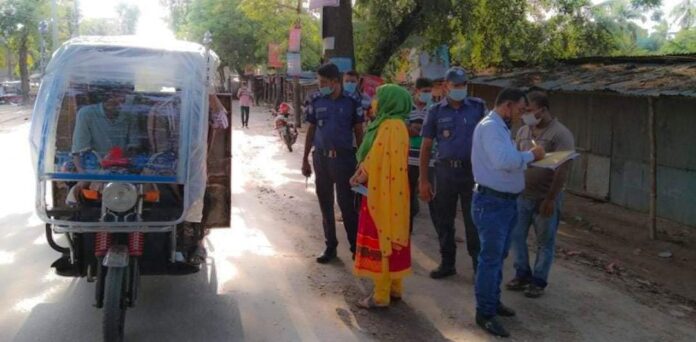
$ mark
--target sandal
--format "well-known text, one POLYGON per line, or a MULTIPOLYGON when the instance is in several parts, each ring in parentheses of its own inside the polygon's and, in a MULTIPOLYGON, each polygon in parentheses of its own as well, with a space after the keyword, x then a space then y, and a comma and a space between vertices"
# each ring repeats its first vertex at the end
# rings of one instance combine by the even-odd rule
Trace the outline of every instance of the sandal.
POLYGON ((198 246, 191 257, 190 256, 189 263, 190 263, 194 265, 200 265, 206 262, 207 256, 207 252, 205 248, 201 246, 198 246))
POLYGON ((364 299, 357 302, 356 301, 356 305, 360 308, 368 310, 375 309, 383 309, 388 308, 388 305, 384 305, 376 303, 373 297, 371 296, 364 299))
POLYGON ((398 302, 402 300, 402 297, 399 295, 390 295, 390 300, 393 302, 398 302))

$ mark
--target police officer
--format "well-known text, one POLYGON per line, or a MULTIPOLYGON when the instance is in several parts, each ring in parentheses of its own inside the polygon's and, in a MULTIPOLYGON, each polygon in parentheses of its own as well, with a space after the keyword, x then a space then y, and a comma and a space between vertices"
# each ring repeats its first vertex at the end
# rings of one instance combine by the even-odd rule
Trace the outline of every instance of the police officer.
POLYGON ((364 118, 359 96, 343 91, 340 72, 335 64, 324 64, 318 71, 320 91, 311 95, 306 107, 306 120, 309 124, 306 139, 302 168, 303 175, 309 177, 312 172, 309 162, 309 155, 313 148, 312 157, 316 184, 316 191, 320 206, 326 245, 326 249, 316 260, 320 263, 327 263, 335 258, 337 245, 334 208, 334 186, 351 250, 354 255, 357 232, 358 213, 355 204, 355 196, 351 189, 349 181, 357 166, 354 143, 354 137, 358 146, 362 143, 364 118))
POLYGON ((454 224, 458 201, 461 201, 465 226, 467 249, 472 261, 474 272, 476 272, 478 254, 480 249, 478 235, 470 214, 472 191, 474 184, 471 166, 471 153, 473 132, 477 124, 485 115, 485 102, 480 99, 467 96, 467 75, 461 67, 452 67, 445 75, 447 98, 430 109, 423 126, 423 139, 420 156, 419 194, 424 201, 434 201, 434 207, 437 214, 436 229, 440 244, 441 264, 430 273, 431 278, 438 279, 456 274, 455 264, 456 254, 455 229, 454 224), (428 165, 434 140, 438 145, 435 168, 435 187, 429 182, 428 165))

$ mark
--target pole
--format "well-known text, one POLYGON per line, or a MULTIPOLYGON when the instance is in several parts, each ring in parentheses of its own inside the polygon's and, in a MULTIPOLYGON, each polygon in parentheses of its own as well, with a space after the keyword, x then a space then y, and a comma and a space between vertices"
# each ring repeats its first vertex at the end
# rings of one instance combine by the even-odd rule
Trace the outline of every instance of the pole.
POLYGON ((657 213, 657 158, 656 154, 657 150, 656 127, 655 106, 653 97, 648 97, 648 126, 650 146, 650 191, 649 214, 649 236, 651 240, 657 240, 657 219, 656 221, 657 213))
POLYGON ((353 69, 355 65, 352 17, 352 4, 351 0, 340 0, 340 7, 323 7, 322 12, 322 28, 321 33, 323 39, 329 38, 333 38, 334 42, 333 49, 324 49, 324 62, 329 62, 333 57, 349 59, 349 65, 339 65, 340 72, 348 71, 346 69, 353 69))
POLYGON ((79 32, 79 15, 80 17, 79 10, 79 2, 78 0, 74 0, 74 29, 72 35, 72 37, 76 37, 80 35, 79 32))
POLYGON ((51 19, 52 39, 52 43, 51 50, 54 51, 58 48, 58 31, 57 8, 57 0, 52 0, 51 5, 51 19))

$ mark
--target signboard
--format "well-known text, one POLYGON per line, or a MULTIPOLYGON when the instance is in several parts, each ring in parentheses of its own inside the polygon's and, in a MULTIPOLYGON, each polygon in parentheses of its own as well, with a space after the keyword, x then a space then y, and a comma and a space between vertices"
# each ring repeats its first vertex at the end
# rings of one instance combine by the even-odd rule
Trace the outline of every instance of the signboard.
POLYGON ((280 59, 280 47, 278 44, 270 43, 268 45, 268 66, 276 68, 281 68, 285 65, 284 64, 280 59))
POLYGON ((379 76, 367 75, 362 76, 362 93, 367 95, 372 98, 376 95, 376 90, 380 85, 384 84, 384 80, 379 76))
POLYGON ((290 30, 288 48, 288 52, 300 52, 301 40, 301 28, 295 27, 290 30))
POLYGON ((299 76, 302 72, 301 58, 301 54, 299 53, 294 53, 290 52, 286 54, 287 64, 287 74, 291 76, 299 76))
POLYGON ((319 9, 323 7, 339 7, 340 5, 340 0, 310 0, 309 6, 309 10, 319 9))
POLYGON ((352 70, 353 68, 352 59, 348 57, 332 57, 334 58, 330 58, 330 62, 336 65, 341 73, 352 70))

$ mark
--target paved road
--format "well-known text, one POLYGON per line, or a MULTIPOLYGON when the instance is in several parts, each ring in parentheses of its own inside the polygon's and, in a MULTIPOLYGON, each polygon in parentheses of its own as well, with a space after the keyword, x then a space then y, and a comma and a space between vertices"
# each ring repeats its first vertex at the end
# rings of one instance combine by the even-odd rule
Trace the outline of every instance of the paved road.
MULTIPOLYGON (((435 235, 424 214, 419 216, 414 237, 414 276, 407 280, 405 301, 384 312, 370 313, 356 309, 353 303, 369 292, 369 285, 352 277, 346 243, 339 246, 341 262, 326 266, 314 264, 312 256, 323 247, 320 220, 311 182, 308 188, 299 172, 299 152, 288 153, 273 135, 267 113, 256 110, 252 112, 250 129, 241 129, 236 117, 234 135, 232 228, 214 230, 207 238, 209 257, 206 267, 196 275, 176 277, 145 277, 138 306, 128 312, 126 338, 130 341, 356 341, 371 340, 416 341, 468 341, 489 340, 473 324, 473 296, 470 267, 460 254, 458 277, 442 281, 427 279, 427 273, 438 262, 435 235)), ((0 155, 4 159, 0 171, 0 187, 5 193, 0 202, 0 341, 96 341, 100 339, 100 311, 92 307, 93 286, 82 280, 54 276, 48 265, 58 256, 44 242, 42 225, 33 213, 33 183, 26 141, 28 127, 20 117, 10 126, 0 128, 0 155)), ((635 297, 592 277, 582 269, 561 263, 553 269, 552 286, 545 297, 535 301, 504 291, 504 301, 518 311, 518 318, 505 320, 513 335, 513 340, 586 341, 696 341, 696 324, 687 318, 676 318, 660 309, 641 304, 635 297)), ((0 109, 0 122, 6 114, 0 109)))

